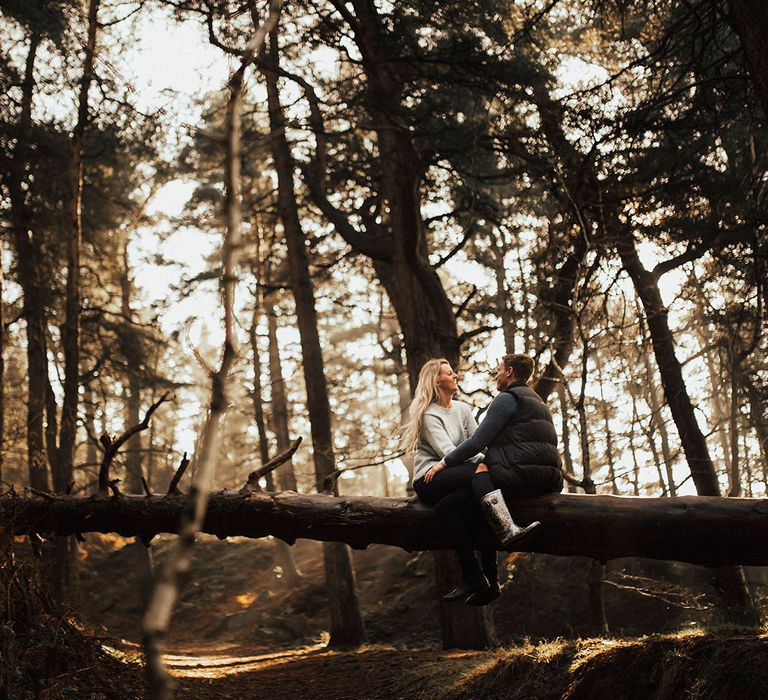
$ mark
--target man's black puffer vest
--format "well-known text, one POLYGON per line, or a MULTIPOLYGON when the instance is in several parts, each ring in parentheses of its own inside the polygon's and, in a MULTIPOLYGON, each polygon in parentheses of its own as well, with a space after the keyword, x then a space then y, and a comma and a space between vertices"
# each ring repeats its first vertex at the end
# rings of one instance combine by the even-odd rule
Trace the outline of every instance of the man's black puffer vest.
POLYGON ((520 382, 510 386, 505 391, 515 396, 518 402, 518 410, 489 445, 486 451, 486 463, 490 466, 495 464, 506 467, 550 467, 560 470, 561 461, 557 447, 557 436, 550 411, 544 401, 524 383, 520 382))

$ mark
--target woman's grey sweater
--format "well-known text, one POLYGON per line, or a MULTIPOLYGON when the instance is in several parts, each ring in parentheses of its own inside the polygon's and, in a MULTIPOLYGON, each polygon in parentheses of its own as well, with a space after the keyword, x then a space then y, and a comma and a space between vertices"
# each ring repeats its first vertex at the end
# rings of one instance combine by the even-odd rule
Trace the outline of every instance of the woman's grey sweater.
MULTIPOLYGON (((424 476, 427 471, 447 454, 473 434, 477 428, 477 424, 468 405, 460 401, 453 400, 450 408, 445 408, 436 403, 429 404, 424 414, 419 442, 414 458, 414 481, 424 476)), ((485 457, 481 452, 466 461, 478 463, 485 457)))

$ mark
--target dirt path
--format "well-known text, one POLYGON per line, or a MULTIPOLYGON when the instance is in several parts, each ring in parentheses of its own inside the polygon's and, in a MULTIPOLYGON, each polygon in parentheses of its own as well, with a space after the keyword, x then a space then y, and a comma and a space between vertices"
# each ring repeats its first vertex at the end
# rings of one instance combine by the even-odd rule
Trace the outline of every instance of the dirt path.
POLYGON ((244 649, 208 648, 188 648, 166 656, 169 669, 179 682, 178 697, 204 700, 224 698, 299 698, 303 700, 366 700, 419 697, 420 691, 440 677, 449 685, 488 659, 487 655, 475 652, 419 650, 411 651, 370 647, 355 651, 331 651, 318 647, 271 653, 250 654, 244 649))

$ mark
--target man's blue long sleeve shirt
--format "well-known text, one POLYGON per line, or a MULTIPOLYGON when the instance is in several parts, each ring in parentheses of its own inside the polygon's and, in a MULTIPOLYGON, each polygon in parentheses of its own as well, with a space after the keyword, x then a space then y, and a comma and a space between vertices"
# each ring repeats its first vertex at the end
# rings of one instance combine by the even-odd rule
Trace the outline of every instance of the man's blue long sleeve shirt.
POLYGON ((487 411, 485 416, 474 434, 459 445, 445 456, 443 460, 447 468, 468 461, 479 452, 484 452, 486 447, 490 444, 510 419, 514 416, 518 409, 518 400, 512 393, 501 392, 494 398, 487 411))

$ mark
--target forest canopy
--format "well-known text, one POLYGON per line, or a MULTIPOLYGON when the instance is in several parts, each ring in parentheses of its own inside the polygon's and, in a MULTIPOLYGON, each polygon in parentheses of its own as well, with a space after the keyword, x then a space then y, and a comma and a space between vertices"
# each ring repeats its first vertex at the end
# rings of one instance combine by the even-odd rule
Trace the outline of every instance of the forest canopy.
MULTIPOLYGON (((764 263, 764 115, 732 9, 713 2, 561 2, 363 4, 354 12, 342 3, 294 3, 283 9, 279 28, 246 77, 243 116, 243 252, 237 300, 240 344, 234 401, 216 479, 222 487, 240 479, 259 458, 252 392, 257 367, 261 402, 270 401, 269 345, 285 376, 292 435, 309 433, 281 213, 264 76, 276 76, 298 220, 308 257, 334 421, 334 446, 343 469, 379 462, 340 482, 351 493, 402 492, 408 477, 399 460, 396 432, 415 374, 426 357, 445 355, 465 372, 464 397, 480 409, 493 390, 482 374, 506 351, 526 351, 537 358, 543 396, 556 395, 566 463, 575 477, 587 465, 602 492, 657 494, 691 493, 689 461, 709 452, 722 492, 755 494, 765 492, 764 263), (685 417, 667 397, 664 368, 676 360, 693 407, 685 417), (703 437, 690 448, 678 432, 697 429, 703 437), (668 330, 653 328, 660 313, 668 330)), ((224 226, 224 85, 259 18, 258 4, 227 2, 119 2, 99 6, 95 59, 82 136, 81 352, 75 487, 86 489, 97 458, 94 436, 129 425, 169 387, 175 398, 131 450, 132 469, 166 482, 193 440, 208 385, 198 358, 214 365, 218 344, 217 250, 224 226), (183 29, 204 57, 207 92, 145 96, 153 90, 142 53, 183 29)), ((76 130, 87 17, 77 3, 3 3, 3 199, 6 248, 3 479, 21 485, 29 478, 25 429, 26 377, 40 371, 47 434, 37 448, 50 465, 64 390, 66 253, 72 130, 76 130), (37 316, 46 357, 24 359, 30 315, 37 316), (25 288, 36 295, 37 310, 25 307, 25 288)), ((294 460, 300 481, 313 482, 312 468, 301 451, 294 460)), ((265 426, 274 445, 276 425, 265 426)))

